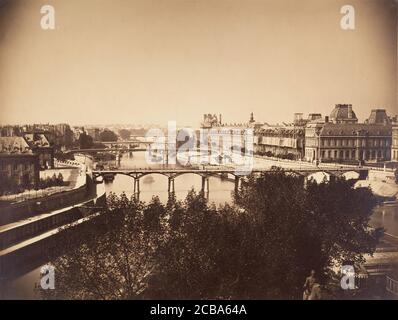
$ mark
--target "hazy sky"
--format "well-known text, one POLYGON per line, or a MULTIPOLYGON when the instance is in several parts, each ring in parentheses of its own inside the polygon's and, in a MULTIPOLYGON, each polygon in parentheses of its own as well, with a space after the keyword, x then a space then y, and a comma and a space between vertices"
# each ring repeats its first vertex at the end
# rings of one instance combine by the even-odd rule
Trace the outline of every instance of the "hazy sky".
POLYGON ((294 112, 329 114, 335 103, 352 103, 360 121, 369 115, 371 108, 384 107, 391 114, 397 114, 397 35, 396 10, 391 0, 131 0, 13 0, 0 7, 0 123, 56 122, 68 122, 72 124, 97 123, 142 123, 151 122, 164 124, 169 120, 176 120, 178 124, 198 125, 203 113, 222 113, 226 122, 247 121, 250 112, 254 112, 256 120, 272 123, 292 120, 294 112), (340 8, 348 3, 356 8, 356 31, 345 31, 340 28, 340 8), (40 26, 40 7, 48 3, 55 7, 56 30, 42 30, 40 26))

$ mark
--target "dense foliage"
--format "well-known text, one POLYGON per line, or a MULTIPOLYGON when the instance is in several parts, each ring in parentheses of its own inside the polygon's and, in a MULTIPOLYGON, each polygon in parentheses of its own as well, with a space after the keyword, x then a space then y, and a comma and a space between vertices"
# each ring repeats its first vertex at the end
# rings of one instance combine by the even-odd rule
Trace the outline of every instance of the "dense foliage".
POLYGON ((44 179, 42 178, 40 179, 38 189, 43 189, 56 186, 62 186, 66 185, 62 173, 60 173, 57 175, 54 173, 52 177, 47 177, 44 179))
POLYGON ((354 189, 351 184, 343 180, 339 180, 318 184, 310 182, 305 184, 302 177, 288 174, 279 169, 257 177, 249 176, 234 197, 234 204, 217 207, 208 204, 202 195, 191 191, 183 202, 172 198, 165 206, 156 197, 148 204, 128 199, 125 195, 117 196, 113 194, 108 197, 108 207, 100 216, 81 226, 77 233, 72 229, 65 231, 59 257, 52 261, 56 269, 56 290, 43 293, 48 297, 88 299, 128 299, 143 298, 180 299, 203 298, 252 299, 277 298, 300 299, 305 278, 311 269, 315 269, 323 278, 325 284, 331 279, 333 266, 347 260, 357 264, 361 262, 363 254, 373 252, 379 236, 369 228, 368 223, 375 201, 370 189, 354 189))
POLYGON ((8 174, 0 172, 0 195, 11 194, 15 194, 23 192, 25 189, 30 188, 32 187, 30 183, 28 182, 29 181, 25 182, 23 180, 21 184, 16 177, 9 176, 8 174))
POLYGON ((80 134, 78 142, 79 144, 79 148, 82 149, 88 149, 92 147, 94 145, 93 138, 90 136, 85 132, 84 132, 80 134))
POLYGON ((122 129, 118 131, 119 135, 120 136, 122 140, 129 140, 131 135, 131 134, 130 130, 126 129, 122 129))
POLYGON ((105 129, 107 130, 105 130, 101 132, 99 137, 101 142, 114 142, 118 140, 118 137, 115 132, 105 129))

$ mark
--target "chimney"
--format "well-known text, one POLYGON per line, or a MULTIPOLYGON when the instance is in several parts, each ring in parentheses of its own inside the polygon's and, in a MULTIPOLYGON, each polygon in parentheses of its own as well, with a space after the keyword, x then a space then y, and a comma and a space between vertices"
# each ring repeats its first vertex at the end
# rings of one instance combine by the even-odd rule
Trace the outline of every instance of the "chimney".
POLYGON ((351 118, 353 117, 352 110, 352 104, 349 104, 348 107, 348 118, 352 119, 351 118))
POLYGON ((325 123, 329 123, 329 116, 325 116, 325 123))
POLYGON ((294 113, 294 123, 298 123, 302 121, 303 117, 303 113, 294 113))

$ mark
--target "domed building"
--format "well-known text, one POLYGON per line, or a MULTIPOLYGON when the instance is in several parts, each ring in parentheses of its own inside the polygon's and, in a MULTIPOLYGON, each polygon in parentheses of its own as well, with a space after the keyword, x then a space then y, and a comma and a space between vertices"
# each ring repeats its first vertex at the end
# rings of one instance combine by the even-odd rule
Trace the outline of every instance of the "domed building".
POLYGON ((385 109, 373 109, 369 117, 366 122, 366 123, 371 124, 390 124, 391 122, 387 114, 385 109))
POLYGON ((368 120, 364 123, 358 123, 358 119, 350 104, 337 104, 331 113, 329 117, 325 117, 324 121, 309 122, 305 130, 305 157, 307 161, 338 162, 358 163, 360 161, 367 161, 374 162, 389 161, 391 157, 392 129, 389 119, 384 109, 377 109, 373 110, 368 120))
POLYGON ((355 113, 352 108, 352 104, 336 104, 334 109, 332 111, 329 118, 332 123, 341 124, 345 123, 346 124, 351 124, 358 123, 358 119, 355 113))

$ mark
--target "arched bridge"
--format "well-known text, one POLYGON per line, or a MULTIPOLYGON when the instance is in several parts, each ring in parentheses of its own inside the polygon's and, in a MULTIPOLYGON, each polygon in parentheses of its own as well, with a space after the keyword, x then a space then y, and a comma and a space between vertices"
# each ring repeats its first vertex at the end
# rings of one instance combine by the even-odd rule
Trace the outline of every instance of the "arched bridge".
MULTIPOLYGON (((228 167, 219 167, 185 168, 169 168, 165 167, 157 168, 143 168, 125 169, 103 170, 94 170, 92 173, 94 180, 98 180, 99 177, 109 177, 113 178, 116 174, 126 175, 132 177, 134 181, 134 195, 139 195, 140 191, 140 179, 146 175, 155 174, 159 174, 168 177, 168 193, 175 193, 174 183, 174 179, 181 175, 188 174, 196 174, 202 177, 202 187, 201 191, 207 196, 209 192, 209 177, 216 175, 233 176, 235 181, 235 190, 238 190, 243 174, 234 168, 228 167)), ((285 172, 296 174, 306 177, 316 173, 322 172, 327 174, 331 177, 337 177, 349 172, 355 172, 359 174, 359 179, 363 180, 367 178, 369 169, 365 168, 342 167, 336 168, 325 168, 315 167, 312 168, 285 169, 285 172)), ((259 173, 271 171, 274 168, 254 168, 248 173, 259 173)))

